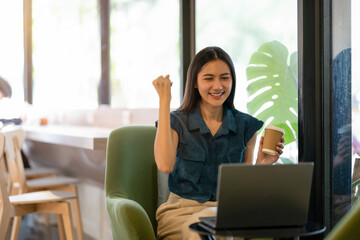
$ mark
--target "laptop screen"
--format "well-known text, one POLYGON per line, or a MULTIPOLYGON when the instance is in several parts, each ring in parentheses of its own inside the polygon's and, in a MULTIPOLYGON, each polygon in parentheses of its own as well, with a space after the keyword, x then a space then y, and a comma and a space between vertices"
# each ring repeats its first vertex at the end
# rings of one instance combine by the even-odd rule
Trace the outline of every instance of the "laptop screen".
POLYGON ((300 163, 297 164, 257 165, 235 164, 223 164, 219 166, 218 192, 217 190, 218 210, 216 220, 216 228, 237 228, 260 227, 297 226, 306 224, 307 219, 313 172, 313 163, 300 163))

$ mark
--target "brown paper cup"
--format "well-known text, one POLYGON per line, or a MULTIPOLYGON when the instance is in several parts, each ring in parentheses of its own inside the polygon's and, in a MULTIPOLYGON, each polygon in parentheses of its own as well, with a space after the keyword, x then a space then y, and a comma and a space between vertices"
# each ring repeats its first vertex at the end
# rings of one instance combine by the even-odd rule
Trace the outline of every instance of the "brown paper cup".
POLYGON ((263 145, 262 152, 271 155, 276 155, 276 147, 278 142, 281 142, 282 137, 285 133, 283 129, 281 128, 270 125, 268 125, 265 129, 264 140, 263 145))

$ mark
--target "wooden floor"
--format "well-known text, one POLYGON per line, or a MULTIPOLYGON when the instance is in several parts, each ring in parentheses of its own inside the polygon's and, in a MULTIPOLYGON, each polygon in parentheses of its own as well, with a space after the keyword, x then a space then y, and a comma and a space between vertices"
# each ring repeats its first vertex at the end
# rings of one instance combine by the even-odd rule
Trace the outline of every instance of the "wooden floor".
POLYGON ((36 240, 49 239, 57 240, 59 239, 58 230, 56 226, 57 225, 49 225, 51 226, 47 227, 46 228, 44 224, 38 224, 31 226, 27 225, 26 222, 22 221, 21 227, 20 229, 19 236, 18 240, 36 240))
MULTIPOLYGON (((57 226, 56 224, 51 224, 47 227, 45 224, 38 221, 36 216, 31 214, 23 217, 22 220, 19 233, 18 240, 58 240, 59 238, 57 226)), ((85 234, 84 235, 84 239, 87 240, 96 240, 85 234)), ((9 237, 10 231, 8 231, 8 238, 6 239, 10 239, 9 237)))

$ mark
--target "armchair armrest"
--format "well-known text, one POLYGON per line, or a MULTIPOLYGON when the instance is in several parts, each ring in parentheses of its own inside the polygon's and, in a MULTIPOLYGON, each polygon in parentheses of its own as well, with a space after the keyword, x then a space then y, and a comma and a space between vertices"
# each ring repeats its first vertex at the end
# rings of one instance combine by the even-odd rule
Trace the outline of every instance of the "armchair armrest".
POLYGON ((150 220, 144 209, 135 201, 116 196, 107 196, 106 199, 107 210, 109 215, 111 227, 113 234, 113 239, 132 239, 155 240, 155 236, 153 228, 150 220))

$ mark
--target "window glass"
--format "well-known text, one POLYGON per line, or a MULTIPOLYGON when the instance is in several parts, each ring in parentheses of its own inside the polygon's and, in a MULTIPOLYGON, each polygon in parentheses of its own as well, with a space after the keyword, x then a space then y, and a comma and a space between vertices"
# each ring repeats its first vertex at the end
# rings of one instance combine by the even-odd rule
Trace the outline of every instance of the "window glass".
POLYGON ((351 34, 351 0, 332 0, 332 86, 331 90, 332 102, 332 137, 331 141, 332 169, 332 212, 332 225, 335 225, 350 208, 351 204, 351 188, 352 154, 351 139, 352 125, 351 94, 352 78, 352 65, 351 61, 352 57, 351 34))
POLYGON ((54 0, 32 0, 33 8, 33 104, 38 107, 55 108, 95 108, 98 104, 97 89, 101 74, 99 19, 97 0, 64 0, 60 1, 54 0))
POLYGON ((23 80, 24 52, 23 33, 23 6, 22 1, 0 1, 0 30, 1 34, 0 41, 0 76, 1 76, 8 81, 12 88, 12 99, 18 101, 24 101, 23 80))
POLYGON ((151 1, 139 0, 130 1, 122 0, 111 0, 111 16, 110 20, 111 28, 110 36, 111 52, 111 79, 112 97, 111 102, 113 107, 142 108, 158 108, 158 96, 152 85, 152 80, 161 75, 170 74, 170 77, 173 82, 171 107, 175 108, 179 107, 180 97, 180 79, 179 68, 180 64, 179 49, 179 1, 175 0, 155 0, 151 1))
POLYGON ((246 1, 230 0, 221 1, 213 0, 196 0, 196 50, 198 51, 205 47, 213 45, 221 47, 231 56, 236 69, 237 81, 236 94, 234 104, 238 110, 249 113, 265 122, 264 127, 268 124, 274 125, 284 128, 286 132, 285 137, 286 146, 281 161, 288 163, 298 161, 298 145, 297 141, 298 117, 298 95, 297 52, 297 0, 257 0, 255 5, 251 0, 246 1))
MULTIPOLYGON (((354 171, 352 177, 353 182, 360 181, 360 138, 360 97, 360 69, 357 67, 352 67, 352 82, 351 80, 352 92, 351 98, 352 104, 352 162, 354 171)), ((351 51, 351 66, 359 66, 360 62, 360 29, 355 25, 360 21, 360 17, 358 13, 360 10, 360 1, 352 0, 351 4, 351 44, 352 42, 351 51)), ((355 182, 353 189, 354 196, 353 203, 357 199, 360 194, 359 186, 355 182)))

